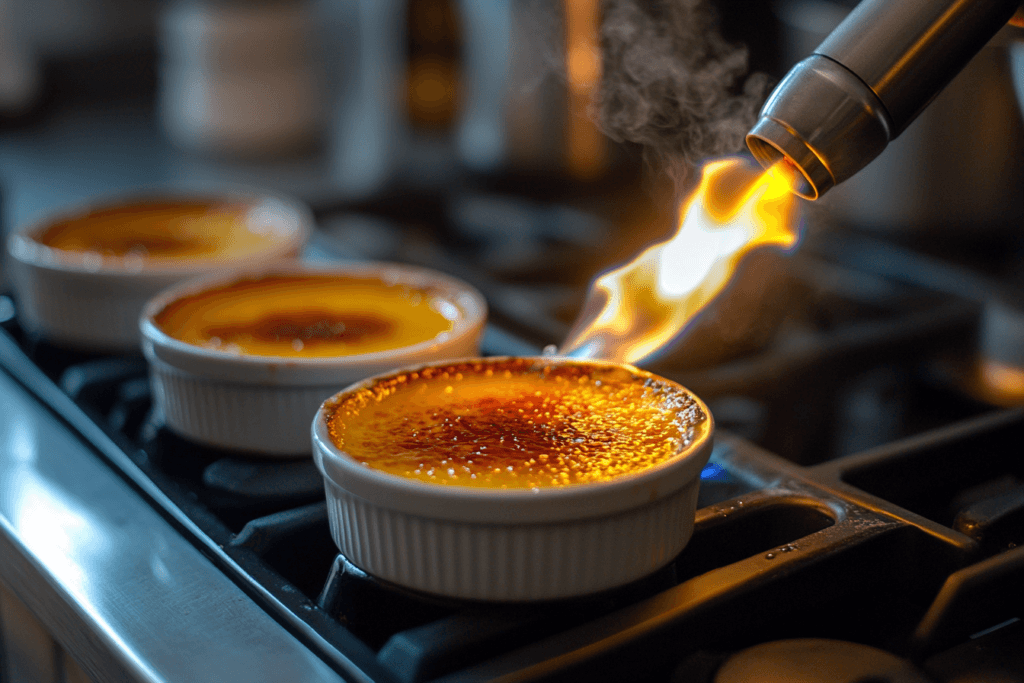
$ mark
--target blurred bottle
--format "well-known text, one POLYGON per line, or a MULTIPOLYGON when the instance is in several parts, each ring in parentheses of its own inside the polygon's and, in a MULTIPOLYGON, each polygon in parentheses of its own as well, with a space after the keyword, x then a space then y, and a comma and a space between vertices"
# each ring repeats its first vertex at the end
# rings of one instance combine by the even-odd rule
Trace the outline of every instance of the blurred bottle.
POLYGON ((405 103, 410 123, 414 129, 444 133, 450 132, 456 122, 461 94, 462 30, 458 9, 454 0, 409 0, 407 12, 407 42, 408 58, 406 70, 406 92, 405 103))
MULTIPOLYGON (((350 16, 336 23, 356 49, 349 55, 350 61, 337 62, 337 72, 333 75, 341 82, 332 106, 330 138, 333 179, 342 195, 354 198, 373 194, 390 181, 397 171, 402 150, 407 143, 407 125, 403 117, 399 85, 404 74, 405 8, 406 0, 355 0, 350 16)), ((334 52, 345 48, 341 41, 333 40, 330 44, 334 52)))
MULTIPOLYGON (((460 98, 460 116, 456 133, 459 159, 466 167, 477 172, 497 172, 508 160, 510 141, 506 112, 510 100, 515 101, 514 91, 512 46, 514 39, 512 0, 462 0, 457 4, 462 20, 462 92, 460 98)), ((519 54, 529 52, 522 49, 519 54)))
POLYGON ((334 178, 343 194, 353 197, 372 195, 391 183, 439 187, 452 182, 463 170, 488 171, 501 165, 505 150, 500 121, 507 84, 509 0, 360 0, 355 4, 353 38, 358 46, 348 73, 341 75, 349 81, 336 99, 333 134, 334 178))
POLYGON ((461 4, 467 20, 468 95, 466 116, 460 129, 460 153, 469 167, 482 172, 538 173, 593 181, 609 171, 614 160, 613 147, 591 117, 591 101, 602 80, 600 44, 601 0, 564 0, 560 2, 516 0, 464 0, 461 4), (486 154, 466 143, 471 139, 487 139, 486 154))
POLYGON ((312 149, 319 138, 323 127, 322 81, 313 25, 313 6, 306 0, 179 0, 166 7, 160 21, 160 118, 166 134, 177 146, 206 155, 251 158, 288 156, 312 149))
POLYGON ((564 0, 565 63, 566 67, 567 94, 565 131, 565 168, 570 175, 584 179, 596 178, 605 170, 608 162, 608 140, 591 119, 589 111, 596 90, 600 87, 602 74, 600 47, 598 40, 600 34, 601 8, 599 0, 564 0))

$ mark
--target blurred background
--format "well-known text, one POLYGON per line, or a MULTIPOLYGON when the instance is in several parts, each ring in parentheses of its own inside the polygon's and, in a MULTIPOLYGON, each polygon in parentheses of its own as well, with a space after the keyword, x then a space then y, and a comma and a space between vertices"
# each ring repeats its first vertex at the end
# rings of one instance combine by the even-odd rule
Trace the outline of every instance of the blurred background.
MULTIPOLYGON (((66 205, 94 195, 156 184, 242 183, 293 192, 315 202, 384 196, 398 187, 434 192, 512 177, 545 191, 580 197, 586 188, 638 186, 664 204, 657 173, 642 178, 639 145, 614 141, 596 130, 592 100, 602 81, 601 16, 627 3, 569 0, 0 0, 0 168, 6 225, 18 225, 55 205, 66 205)), ((914 230, 942 223, 989 234, 1024 217, 1020 121, 1010 70, 1008 39, 997 38, 934 109, 866 174, 824 206, 835 220, 886 230, 914 230)), ((749 73, 763 73, 769 87, 814 47, 856 3, 851 0, 707 0, 726 43, 746 51, 749 73)), ((653 9, 664 3, 636 2, 653 9)))
MULTIPOLYGON (((693 168, 703 157, 743 152, 742 135, 771 86, 816 46, 856 3, 851 0, 718 0, 685 4, 707 20, 658 53, 660 42, 641 56, 615 49, 644 42, 643 28, 625 23, 612 31, 600 21, 637 7, 658 33, 673 20, 664 3, 614 0, 107 0, 0 0, 0 216, 7 231, 83 201, 159 186, 210 189, 240 185, 292 195, 311 204, 321 227, 307 257, 410 260, 460 275, 484 289, 497 315, 528 313, 533 341, 541 345, 563 339, 591 277, 674 230, 678 199, 695 178, 693 168), (610 76, 637 78, 661 63, 683 63, 683 90, 662 91, 659 72, 644 96, 609 89, 610 76), (648 128, 665 133, 690 125, 665 150, 608 116, 609 108, 634 112, 659 102, 669 107, 652 113, 648 128), (707 92, 724 106, 679 122, 670 115, 689 94, 707 92)), ((1020 110, 1024 65, 1016 35, 999 35, 919 120, 864 172, 805 209, 807 232, 847 229, 873 235, 964 265, 1015 290, 1023 289, 1024 151, 1020 110)))
MULTIPOLYGON (((602 82, 601 16, 625 3, 573 0, 0 0, 0 158, 7 224, 19 224, 55 203, 68 204, 99 193, 155 184, 245 183, 276 187, 315 199, 361 200, 405 187, 433 191, 515 176, 573 195, 583 190, 565 183, 631 185, 640 177, 639 146, 615 142, 596 130, 592 100, 602 82)), ((843 222, 902 230, 937 224, 973 224, 988 232, 1024 217, 1020 123, 1010 71, 1009 39, 997 38, 930 114, 875 166, 885 167, 859 179, 825 207, 843 222)), ((746 50, 749 73, 763 73, 769 86, 818 44, 856 3, 852 0, 707 0, 717 30, 729 44, 746 50)), ((656 195, 661 178, 648 174, 646 192, 656 195)))

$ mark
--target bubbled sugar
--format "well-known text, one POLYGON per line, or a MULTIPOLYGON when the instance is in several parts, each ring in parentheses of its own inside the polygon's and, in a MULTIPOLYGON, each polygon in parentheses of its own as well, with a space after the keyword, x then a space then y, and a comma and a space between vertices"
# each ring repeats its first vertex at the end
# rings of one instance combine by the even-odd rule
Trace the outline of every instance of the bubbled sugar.
POLYGON ((455 364, 390 376, 329 406, 329 433, 337 446, 364 465, 392 474, 432 483, 493 488, 537 488, 606 481, 653 467, 682 452, 708 425, 708 419, 694 398, 678 385, 627 367, 549 362, 527 359, 506 359, 455 364))

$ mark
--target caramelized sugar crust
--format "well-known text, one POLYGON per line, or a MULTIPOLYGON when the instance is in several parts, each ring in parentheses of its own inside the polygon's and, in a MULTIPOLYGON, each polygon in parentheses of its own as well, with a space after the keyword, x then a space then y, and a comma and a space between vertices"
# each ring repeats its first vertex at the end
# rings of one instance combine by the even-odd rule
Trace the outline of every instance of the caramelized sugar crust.
POLYGON ((253 205, 245 203, 183 201, 179 202, 151 202, 100 209, 52 224, 35 237, 36 241, 55 249, 91 253, 109 257, 139 257, 152 260, 214 257, 223 255, 244 256, 257 253, 281 241, 281 236, 249 215, 253 205))
POLYGON ((709 419, 689 392, 666 380, 624 367, 581 364, 549 364, 538 359, 512 359, 460 363, 390 376, 327 406, 327 425, 334 444, 358 462, 383 472, 431 483, 487 488, 539 488, 607 481, 653 467, 677 455, 709 429, 709 419))
POLYGON ((308 274, 304 275, 276 275, 244 279, 175 300, 155 315, 155 323, 171 337, 195 345, 240 354, 297 357, 327 357, 361 354, 400 348, 436 339, 450 333, 460 313, 455 305, 428 291, 397 284, 389 285, 377 279, 308 274))

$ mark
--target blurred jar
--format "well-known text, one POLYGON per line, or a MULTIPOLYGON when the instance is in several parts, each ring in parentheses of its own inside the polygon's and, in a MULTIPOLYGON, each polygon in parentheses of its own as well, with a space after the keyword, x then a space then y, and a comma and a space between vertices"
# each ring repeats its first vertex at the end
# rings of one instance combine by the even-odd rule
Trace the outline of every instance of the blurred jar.
POLYGON ((323 119, 322 91, 313 28, 313 7, 307 0, 183 0, 167 6, 160 19, 161 60, 159 105, 161 122, 168 137, 180 147, 206 155, 248 158, 288 156, 312 149, 322 133, 323 119))

